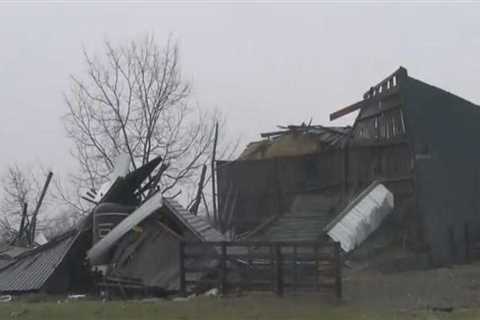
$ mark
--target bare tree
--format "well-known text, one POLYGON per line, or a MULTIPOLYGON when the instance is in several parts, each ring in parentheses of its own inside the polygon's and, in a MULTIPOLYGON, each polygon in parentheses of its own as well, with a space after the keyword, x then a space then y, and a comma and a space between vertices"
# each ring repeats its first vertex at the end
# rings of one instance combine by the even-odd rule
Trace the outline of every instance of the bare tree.
POLYGON ((198 106, 192 106, 189 102, 191 87, 188 81, 183 80, 180 70, 178 46, 170 40, 162 47, 157 44, 152 36, 140 41, 134 41, 124 46, 113 46, 108 40, 104 44, 104 54, 100 57, 94 57, 85 52, 86 73, 83 77, 71 76, 71 89, 66 95, 66 102, 69 111, 64 120, 66 129, 75 147, 73 153, 80 167, 80 174, 74 177, 77 185, 90 188, 95 187, 104 181, 113 168, 115 158, 122 153, 129 154, 131 165, 134 169, 146 163, 154 157, 160 155, 169 166, 162 175, 159 184, 162 191, 171 195, 178 193, 180 187, 194 187, 200 173, 202 165, 207 162, 211 154, 215 123, 220 120, 215 112, 202 111, 198 106))
POLYGON ((79 216, 78 211, 65 210, 65 211, 60 212, 56 215, 44 220, 39 230, 44 234, 47 239, 53 238, 73 228, 78 225, 80 214, 79 216))
MULTIPOLYGON (((41 173, 41 169, 35 168, 26 169, 17 165, 12 165, 6 170, 1 179, 2 191, 2 197, 0 200, 0 210, 1 214, 0 223, 0 232, 4 239, 13 240, 17 235, 19 228, 22 223, 26 228, 32 221, 34 209, 38 202, 41 192, 41 185, 39 177, 41 173), (27 212, 22 222, 23 213, 27 208, 31 208, 27 212)), ((50 200, 47 194, 46 203, 50 200)))

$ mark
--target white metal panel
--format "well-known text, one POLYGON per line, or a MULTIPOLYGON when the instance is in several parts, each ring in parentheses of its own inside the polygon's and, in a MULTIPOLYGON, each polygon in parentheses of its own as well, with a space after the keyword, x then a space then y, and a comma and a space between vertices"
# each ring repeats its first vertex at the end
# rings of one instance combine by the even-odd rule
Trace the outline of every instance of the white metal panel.
POLYGON ((342 249, 347 252, 351 251, 363 242, 371 233, 377 229, 385 217, 392 212, 394 205, 394 198, 392 193, 382 184, 376 184, 367 194, 363 193, 353 200, 354 206, 347 206, 346 211, 340 213, 341 219, 326 232, 334 241, 340 242, 342 249))
POLYGON ((100 202, 105 194, 107 194, 109 190, 117 179, 121 177, 125 177, 128 174, 130 165, 130 158, 128 154, 124 153, 118 155, 114 163, 114 167, 112 172, 109 176, 107 181, 99 187, 98 191, 92 190, 87 190, 84 192, 82 192, 83 197, 91 200, 96 203, 100 202))
POLYGON ((109 176, 109 180, 113 181, 117 179, 119 177, 124 177, 129 173, 130 163, 130 156, 126 153, 122 153, 115 159, 115 163, 113 171, 109 176))

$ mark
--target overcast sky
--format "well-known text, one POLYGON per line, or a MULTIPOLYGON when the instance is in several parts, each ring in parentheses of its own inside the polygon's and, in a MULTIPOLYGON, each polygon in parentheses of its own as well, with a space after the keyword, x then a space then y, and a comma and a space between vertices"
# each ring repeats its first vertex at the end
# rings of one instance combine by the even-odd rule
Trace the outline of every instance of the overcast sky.
POLYGON ((480 100, 480 5, 440 5, 322 4, 250 4, 194 4, 40 5, 0 5, 0 169, 14 162, 26 164, 38 161, 56 171, 67 171, 72 165, 69 156, 70 147, 60 119, 66 110, 62 94, 68 87, 68 75, 83 73, 82 46, 92 53, 99 52, 104 38, 119 44, 151 33, 162 43, 172 34, 180 44, 182 69, 186 78, 191 80, 194 86, 193 99, 203 107, 217 107, 226 114, 231 132, 242 136, 244 143, 257 138, 260 132, 275 130, 276 125, 298 123, 312 119, 315 124, 342 125, 352 121, 352 117, 329 123, 328 115, 335 110, 357 101, 367 89, 402 65, 408 69, 410 75, 457 94, 476 103, 480 100))

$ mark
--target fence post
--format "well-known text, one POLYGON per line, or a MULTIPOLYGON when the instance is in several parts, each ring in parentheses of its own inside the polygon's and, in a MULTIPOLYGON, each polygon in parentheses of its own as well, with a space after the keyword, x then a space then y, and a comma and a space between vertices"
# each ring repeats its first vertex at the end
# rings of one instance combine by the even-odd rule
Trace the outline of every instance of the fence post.
POLYGON ((180 278, 180 282, 179 286, 181 295, 184 296, 186 295, 186 291, 185 278, 186 278, 185 273, 185 256, 184 258, 185 250, 185 243, 182 241, 180 241, 179 246, 179 262, 180 278))
POLYGON ((281 246, 280 244, 276 244, 274 245, 275 251, 275 259, 276 265, 275 263, 276 269, 275 268, 276 283, 276 292, 279 297, 283 296, 283 282, 282 263, 281 246))
POLYGON ((334 243, 335 261, 335 288, 337 300, 342 298, 342 273, 341 275, 342 264, 340 252, 340 245, 339 241, 334 243))
POLYGON ((315 287, 316 291, 320 291, 319 280, 319 245, 317 241, 314 245, 314 250, 315 268, 315 287))
POLYGON ((298 260, 298 253, 297 244, 294 244, 293 247, 293 273, 294 271, 293 280, 294 284, 293 285, 294 290, 296 291, 300 288, 299 287, 298 281, 299 283, 298 276, 298 268, 297 264, 298 260))
POLYGON ((226 262, 227 258, 226 243, 227 242, 223 241, 221 243, 221 260, 220 265, 221 269, 220 276, 220 289, 222 296, 225 295, 226 291, 226 262))
POLYGON ((270 259, 270 266, 271 284, 271 288, 272 292, 275 292, 276 290, 276 281, 275 260, 275 256, 274 249, 272 244, 269 245, 270 259))
POLYGON ((455 264, 457 256, 457 250, 455 240, 455 232, 453 224, 448 227, 448 231, 450 250, 450 264, 453 265, 455 264))
POLYGON ((465 261, 468 263, 472 262, 471 261, 471 255, 470 244, 470 240, 469 227, 468 222, 465 222, 464 229, 464 234, 465 240, 464 238, 465 244, 465 261))

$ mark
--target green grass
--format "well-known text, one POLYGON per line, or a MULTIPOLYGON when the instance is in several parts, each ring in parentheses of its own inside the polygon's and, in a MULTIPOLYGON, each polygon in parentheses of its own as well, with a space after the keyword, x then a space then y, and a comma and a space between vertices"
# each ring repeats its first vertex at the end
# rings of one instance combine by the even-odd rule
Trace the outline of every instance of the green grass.
POLYGON ((480 310, 455 310, 451 313, 420 311, 384 310, 373 310, 363 307, 359 307, 337 304, 328 304, 320 303, 318 298, 312 296, 280 298, 260 295, 253 295, 246 297, 232 298, 197 297, 187 301, 178 302, 161 300, 153 302, 130 301, 126 302, 118 301, 114 302, 82 301, 18 302, 0 304, 0 319, 33 319, 37 320, 49 319, 53 320, 58 319, 78 320, 83 319, 110 319, 114 320, 133 319, 175 319, 182 320, 199 319, 226 320, 249 319, 253 320, 272 319, 311 320, 315 319, 350 320, 366 319, 370 320, 405 319, 427 320, 442 319, 462 320, 473 319, 480 319, 480 310))

